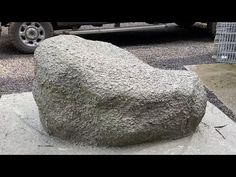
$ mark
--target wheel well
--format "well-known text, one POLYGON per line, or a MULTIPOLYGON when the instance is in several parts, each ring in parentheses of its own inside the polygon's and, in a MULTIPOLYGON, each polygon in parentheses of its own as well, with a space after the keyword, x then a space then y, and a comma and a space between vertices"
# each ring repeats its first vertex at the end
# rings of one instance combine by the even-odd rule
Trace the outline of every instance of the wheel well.
POLYGON ((57 29, 58 29, 58 25, 57 22, 50 22, 52 25, 54 30, 57 29))
POLYGON ((11 23, 9 22, 7 22, 1 21, 1 25, 3 26, 7 26, 8 23, 11 23))

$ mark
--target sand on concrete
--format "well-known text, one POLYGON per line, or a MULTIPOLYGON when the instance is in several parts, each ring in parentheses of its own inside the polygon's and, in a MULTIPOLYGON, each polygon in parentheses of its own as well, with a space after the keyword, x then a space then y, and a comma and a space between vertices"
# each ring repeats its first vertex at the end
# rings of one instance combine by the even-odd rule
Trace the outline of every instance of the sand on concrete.
POLYGON ((192 65, 184 66, 189 70, 194 71, 200 78, 205 86, 211 91, 232 111, 236 114, 236 64, 227 64, 219 63, 217 64, 210 64, 192 65))

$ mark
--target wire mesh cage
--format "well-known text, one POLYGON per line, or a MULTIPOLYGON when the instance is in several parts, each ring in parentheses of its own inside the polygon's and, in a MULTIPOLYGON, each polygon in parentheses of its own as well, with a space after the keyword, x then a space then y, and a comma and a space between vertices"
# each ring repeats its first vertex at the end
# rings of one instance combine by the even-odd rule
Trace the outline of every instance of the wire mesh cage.
POLYGON ((215 58, 217 62, 230 63, 236 63, 236 22, 218 22, 216 28, 216 34, 214 44, 215 42, 215 55, 212 57, 215 58))

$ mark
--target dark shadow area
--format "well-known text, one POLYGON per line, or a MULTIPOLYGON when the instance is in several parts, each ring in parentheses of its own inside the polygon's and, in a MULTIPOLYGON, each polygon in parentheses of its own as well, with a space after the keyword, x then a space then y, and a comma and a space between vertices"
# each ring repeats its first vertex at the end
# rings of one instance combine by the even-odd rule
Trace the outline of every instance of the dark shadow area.
POLYGON ((169 43, 177 41, 200 41, 198 42, 205 41, 213 41, 208 33, 206 28, 204 28, 197 26, 193 26, 192 28, 186 29, 181 28, 175 25, 166 28, 156 29, 143 30, 137 31, 123 32, 101 33, 103 34, 82 34, 78 36, 80 36, 87 39, 94 40, 98 40, 113 43, 111 44, 117 45, 121 47, 129 46, 144 45, 149 45, 165 43, 169 43))
POLYGON ((18 52, 10 42, 8 36, 4 36, 6 35, 0 37, 0 58, 1 59, 4 57, 1 57, 2 55, 6 56, 11 55, 18 55, 22 53, 18 52))
POLYGON ((14 55, 20 55, 24 56, 22 55, 25 55, 17 51, 13 45, 12 45, 8 36, 7 29, 8 28, 5 28, 2 33, 1 37, 0 38, 0 60, 8 59, 9 57, 9 59, 14 55))

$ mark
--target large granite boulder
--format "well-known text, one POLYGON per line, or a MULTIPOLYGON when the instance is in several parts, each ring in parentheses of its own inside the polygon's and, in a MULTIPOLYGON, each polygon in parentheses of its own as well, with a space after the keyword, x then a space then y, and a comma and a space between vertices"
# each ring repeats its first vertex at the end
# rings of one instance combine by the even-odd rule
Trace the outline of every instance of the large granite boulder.
POLYGON ((204 115, 206 106, 206 97, 204 88, 198 78, 194 73, 187 71, 161 70, 153 67, 140 60, 132 54, 125 50, 105 42, 93 41, 70 35, 63 35, 44 40, 35 51, 36 66, 35 73, 35 79, 33 85, 33 94, 39 109, 40 117, 42 124, 49 134, 78 143, 85 143, 90 145, 107 146, 121 146, 157 140, 170 139, 174 139, 186 136, 194 132, 204 115))

